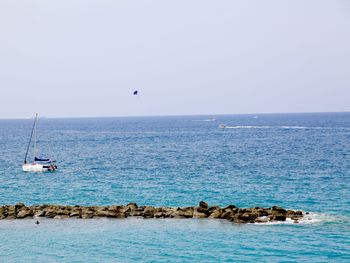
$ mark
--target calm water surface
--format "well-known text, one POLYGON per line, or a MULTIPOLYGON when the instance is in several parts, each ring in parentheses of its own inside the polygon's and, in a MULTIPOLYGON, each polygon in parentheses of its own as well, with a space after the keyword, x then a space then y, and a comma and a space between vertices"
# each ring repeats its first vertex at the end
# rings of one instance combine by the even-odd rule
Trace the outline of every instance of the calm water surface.
POLYGON ((277 205, 311 212, 310 219, 300 224, 262 225, 236 225, 218 220, 147 220, 137 219, 115 220, 45 220, 37 227, 32 220, 0 221, 0 261, 36 261, 41 262, 54 261, 129 262, 137 260, 148 261, 211 261, 316 262, 350 262, 350 113, 319 114, 292 114, 170 117, 127 118, 45 119, 40 119, 38 126, 38 145, 43 156, 54 156, 58 161, 59 170, 54 173, 25 173, 20 170, 33 120, 0 120, 0 204, 12 204, 23 202, 29 205, 47 203, 74 205, 106 205, 136 202, 140 205, 190 206, 204 200, 212 205, 265 206, 277 205), (227 125, 225 129, 218 129, 220 123, 227 125))

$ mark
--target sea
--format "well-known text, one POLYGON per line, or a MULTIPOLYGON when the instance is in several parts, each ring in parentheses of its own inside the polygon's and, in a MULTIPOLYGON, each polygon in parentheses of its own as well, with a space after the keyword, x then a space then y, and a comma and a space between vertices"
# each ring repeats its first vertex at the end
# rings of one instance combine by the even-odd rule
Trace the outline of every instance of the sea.
MULTIPOLYGON (((0 120, 0 205, 22 203, 27 205, 46 204, 79 205, 106 205, 136 203, 140 205, 167 206, 196 206, 202 200, 212 205, 225 206, 231 204, 241 207, 269 207, 274 205, 308 212, 305 219, 296 224, 291 222, 256 224, 235 224, 225 220, 211 219, 148 219, 138 218, 116 219, 41 219, 37 226, 34 219, 0 220, 0 262, 350 262, 350 113, 306 113, 302 114, 275 114, 145 117, 81 118, 39 118, 37 128, 36 143, 40 157, 52 157, 57 160, 58 170, 52 173, 24 173, 21 169, 34 119, 0 120)), ((30 146, 29 157, 33 159, 33 150, 30 146)))

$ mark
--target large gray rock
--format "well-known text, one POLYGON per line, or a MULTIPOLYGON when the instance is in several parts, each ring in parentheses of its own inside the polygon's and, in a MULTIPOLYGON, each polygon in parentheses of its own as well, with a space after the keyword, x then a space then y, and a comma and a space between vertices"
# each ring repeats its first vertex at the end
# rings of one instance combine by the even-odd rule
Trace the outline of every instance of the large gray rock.
POLYGON ((33 211, 30 209, 26 207, 22 207, 17 213, 16 218, 20 218, 19 219, 28 217, 32 217, 33 215, 33 211))
POLYGON ((205 201, 200 201, 199 203, 199 207, 204 209, 208 209, 209 207, 208 203, 204 202, 205 201))
POLYGON ((57 208, 56 208, 53 206, 48 206, 50 207, 46 207, 44 210, 45 214, 45 217, 50 218, 54 218, 57 214, 57 208))
POLYGON ((69 217, 80 217, 80 212, 74 211, 75 212, 71 212, 69 215, 69 217))
POLYGON ((237 218, 242 221, 245 222, 247 222, 254 223, 256 218, 258 218, 258 214, 250 212, 245 212, 243 213, 238 215, 237 218))
POLYGON ((222 209, 225 210, 233 210, 239 208, 234 205, 229 205, 224 208, 222 209))
POLYGON ((168 218, 179 218, 182 216, 179 216, 179 212, 177 208, 168 208, 162 213, 163 215, 163 217, 168 218))
POLYGON ((186 207, 184 208, 179 208, 177 211, 179 216, 181 217, 188 218, 192 218, 194 214, 194 210, 196 210, 192 207, 186 207))
POLYGON ((10 206, 5 206, 5 209, 6 219, 16 219, 16 211, 15 206, 9 205, 10 206))
POLYGON ((25 204, 20 202, 15 205, 15 209, 19 210, 20 209, 23 207, 25 207, 25 204))
POLYGON ((193 218, 205 218, 209 217, 204 213, 197 210, 199 209, 194 209, 193 214, 193 218))
POLYGON ((138 207, 136 203, 130 203, 127 205, 125 206, 130 209, 130 211, 136 210, 138 207))
POLYGON ((156 209, 154 207, 148 206, 143 210, 143 212, 142 216, 145 218, 153 218, 155 214, 156 213, 157 213, 156 209))
POLYGON ((0 206, 0 219, 5 219, 7 215, 6 208, 5 210, 4 206, 0 206))
POLYGON ((281 207, 277 206, 273 206, 271 209, 274 211, 276 211, 280 213, 287 214, 287 210, 281 207))
POLYGON ((131 210, 129 216, 142 216, 143 214, 144 208, 135 208, 131 210))
POLYGON ((278 214, 274 214, 271 219, 277 221, 286 221, 286 215, 283 213, 276 213, 278 214))
POLYGON ((209 215, 210 213, 209 218, 220 218, 222 214, 222 209, 220 207, 216 206, 217 207, 211 207, 209 210, 208 208, 209 215))
POLYGON ((115 217, 118 218, 126 218, 130 215, 131 211, 130 207, 124 206, 112 206, 108 209, 113 212, 114 210, 115 214, 115 217))

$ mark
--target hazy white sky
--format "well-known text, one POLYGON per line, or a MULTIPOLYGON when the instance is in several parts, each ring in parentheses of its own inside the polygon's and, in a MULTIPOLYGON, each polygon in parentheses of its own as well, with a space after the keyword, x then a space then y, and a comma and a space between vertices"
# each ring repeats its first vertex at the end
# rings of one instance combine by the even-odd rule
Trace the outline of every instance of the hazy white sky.
POLYGON ((163 1, 99 0, 92 1, 82 0, 33 1, 0 0, 0 118, 16 118, 32 116, 37 110, 42 116, 55 117, 197 114, 284 112, 350 111, 350 1, 346 0, 263 0, 218 1, 192 0, 163 1), (140 90, 138 96, 131 95, 134 89, 140 90))

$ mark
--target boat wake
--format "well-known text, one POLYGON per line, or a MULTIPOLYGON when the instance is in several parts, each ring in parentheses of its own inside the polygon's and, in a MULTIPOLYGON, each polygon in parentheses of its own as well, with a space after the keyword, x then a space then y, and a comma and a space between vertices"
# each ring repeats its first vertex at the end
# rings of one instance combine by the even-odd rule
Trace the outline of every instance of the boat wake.
POLYGON ((222 124, 221 125, 220 123, 219 128, 228 129, 286 129, 305 130, 348 130, 346 131, 350 130, 350 128, 346 127, 317 127, 297 126, 260 126, 244 125, 230 126, 222 124))
POLYGON ((219 128, 232 129, 266 129, 273 128, 275 127, 269 126, 228 126, 224 125, 226 126, 222 126, 219 128))
POLYGON ((217 120, 214 118, 212 119, 207 119, 197 120, 193 120, 191 121, 198 122, 214 122, 217 120))

